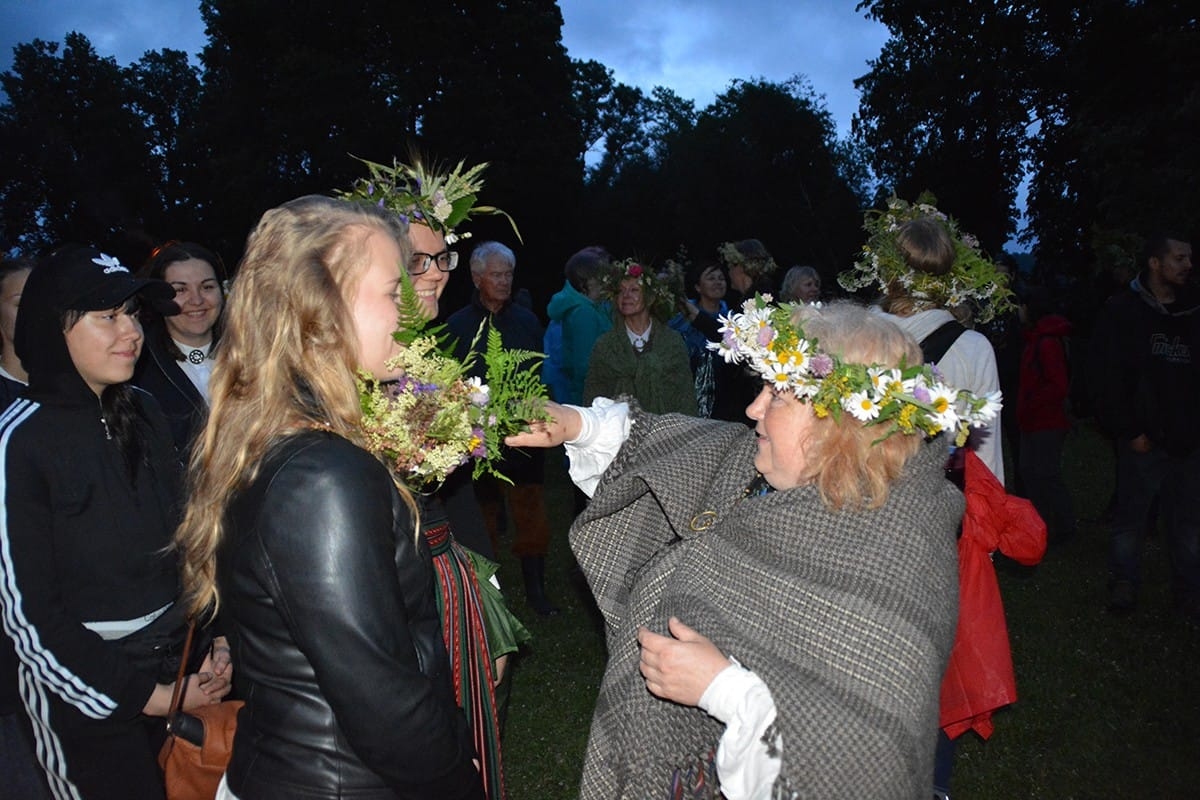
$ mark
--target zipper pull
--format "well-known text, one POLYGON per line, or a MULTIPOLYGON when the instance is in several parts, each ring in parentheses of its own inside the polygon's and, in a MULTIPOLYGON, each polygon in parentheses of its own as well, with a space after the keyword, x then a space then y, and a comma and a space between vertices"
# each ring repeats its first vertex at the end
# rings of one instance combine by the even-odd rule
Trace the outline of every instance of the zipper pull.
POLYGON ((99 418, 105 430, 106 440, 112 441, 112 437, 111 432, 106 419, 103 415, 99 418))

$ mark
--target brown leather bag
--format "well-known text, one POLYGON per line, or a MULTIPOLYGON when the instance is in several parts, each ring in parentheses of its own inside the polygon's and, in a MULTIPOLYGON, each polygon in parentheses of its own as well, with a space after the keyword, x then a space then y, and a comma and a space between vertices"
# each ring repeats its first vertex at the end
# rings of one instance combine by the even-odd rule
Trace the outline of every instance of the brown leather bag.
POLYGON ((226 701, 185 712, 181 710, 185 685, 184 680, 195 629, 194 619, 189 625, 167 720, 167 739, 159 754, 158 763, 163 768, 167 800, 213 800, 231 756, 238 710, 245 704, 241 701, 226 701))

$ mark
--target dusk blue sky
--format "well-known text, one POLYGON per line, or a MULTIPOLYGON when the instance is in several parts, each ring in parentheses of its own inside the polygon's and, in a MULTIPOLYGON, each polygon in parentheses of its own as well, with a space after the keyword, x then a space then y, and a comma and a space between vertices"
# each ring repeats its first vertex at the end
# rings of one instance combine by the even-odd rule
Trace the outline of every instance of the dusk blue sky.
MULTIPOLYGON (((559 0, 564 19, 563 42, 572 58, 595 59, 613 69, 617 80, 648 90, 657 85, 667 86, 702 109, 735 78, 763 78, 780 81, 802 72, 825 99, 841 134, 846 135, 859 98, 852 81, 867 71, 867 60, 877 55, 888 34, 885 28, 856 12, 854 0, 559 0)), ((0 71, 10 68, 13 45, 37 38, 60 42, 68 31, 85 33, 100 55, 113 56, 121 65, 134 61, 147 50, 169 47, 196 54, 206 41, 196 0, 0 0, 0 71)))
MULTIPOLYGON (((660 84, 695 102, 699 110, 707 105, 735 79, 763 78, 778 82, 801 73, 824 99, 842 137, 847 137, 859 98, 852 81, 868 72, 868 61, 877 56, 888 37, 887 28, 856 11, 857 0, 558 0, 564 19, 562 40, 571 58, 598 60, 613 70, 616 80, 648 90, 660 84)), ((67 31, 84 32, 98 52, 127 65, 148 50, 170 47, 196 55, 206 42, 196 0, 0 0, 0 72, 10 68, 13 45, 39 38, 61 42, 67 31)), ((1024 204, 1026 185, 1018 191, 1018 207, 1024 204)))

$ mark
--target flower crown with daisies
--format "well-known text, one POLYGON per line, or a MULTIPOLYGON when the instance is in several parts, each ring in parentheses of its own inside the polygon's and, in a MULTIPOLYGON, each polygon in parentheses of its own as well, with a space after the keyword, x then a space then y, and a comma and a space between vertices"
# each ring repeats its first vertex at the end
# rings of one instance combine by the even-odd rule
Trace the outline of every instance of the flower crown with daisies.
MULTIPOLYGON (((709 343, 708 348, 720 353, 727 363, 743 363, 779 391, 791 390, 797 398, 810 404, 817 417, 840 421, 843 411, 866 426, 887 426, 883 439, 895 433, 934 436, 944 431, 954 431, 956 446, 965 444, 971 427, 979 427, 994 419, 1000 408, 1000 392, 981 397, 949 386, 931 364, 891 367, 846 362, 819 349, 817 339, 806 336, 801 324, 793 319, 796 305, 773 305, 771 295, 759 295, 744 302, 741 312, 720 318, 723 341, 709 343)), ((819 303, 807 307, 819 313, 819 303)))
POLYGON ((619 296, 621 283, 627 279, 635 279, 642 288, 646 307, 654 318, 662 322, 669 320, 676 312, 678 304, 683 294, 683 276, 681 264, 669 260, 663 269, 655 271, 634 259, 613 261, 600 275, 602 289, 606 297, 614 300, 619 296))
MULTIPOLYGON (((737 243, 725 242, 718 247, 718 254, 728 270, 739 264, 750 278, 756 278, 774 273, 777 269, 776 263, 769 254, 762 256, 748 256, 736 247, 737 243)), ((756 240, 748 240, 753 241, 761 246, 756 240)))
POLYGON ((968 303, 974 308, 976 322, 985 322, 1012 308, 1011 292, 1007 287, 1007 279, 983 253, 976 238, 960 229, 958 222, 936 208, 936 199, 930 192, 923 192, 912 205, 893 195, 883 212, 870 210, 865 214, 863 228, 869 236, 854 266, 838 275, 838 282, 845 290, 853 292, 873 285, 885 294, 893 284, 899 284, 914 300, 931 307, 951 308, 968 303), (912 269, 897 239, 900 228, 907 222, 926 217, 937 219, 944 227, 954 244, 955 258, 951 270, 940 276, 912 269))
POLYGON ((481 175, 488 166, 486 162, 464 170, 464 162, 460 161, 447 175, 439 174, 415 158, 412 166, 394 159, 391 167, 354 156, 368 168, 369 177, 356 179, 350 190, 337 192, 338 197, 377 205, 381 209, 394 211, 405 223, 423 223, 443 235, 448 245, 470 237, 470 233, 455 234, 455 228, 474 214, 505 216, 517 237, 521 237, 514 220, 505 211, 493 206, 475 205, 478 193, 484 185, 481 175))

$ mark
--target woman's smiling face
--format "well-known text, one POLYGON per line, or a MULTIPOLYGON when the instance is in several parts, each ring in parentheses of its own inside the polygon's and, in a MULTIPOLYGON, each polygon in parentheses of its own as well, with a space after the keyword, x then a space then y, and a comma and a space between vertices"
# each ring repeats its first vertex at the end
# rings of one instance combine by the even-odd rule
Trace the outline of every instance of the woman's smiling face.
MULTIPOLYGON (((436 264, 431 264, 423 274, 410 274, 412 285, 430 320, 437 317, 439 309, 439 300, 448 281, 448 273, 440 271, 436 264)), ((408 238, 414 254, 419 253, 435 256, 447 249, 444 236, 423 224, 410 224, 408 238)), ((423 257, 414 255, 414 259, 423 257)))
POLYGON ((181 309, 181 314, 165 317, 165 324, 172 338, 182 343, 195 347, 207 346, 212 340, 212 332, 223 306, 224 301, 220 284, 212 265, 202 259, 192 258, 170 264, 163 270, 163 278, 175 291, 175 301, 181 309))

